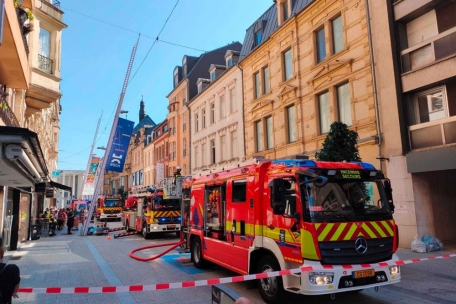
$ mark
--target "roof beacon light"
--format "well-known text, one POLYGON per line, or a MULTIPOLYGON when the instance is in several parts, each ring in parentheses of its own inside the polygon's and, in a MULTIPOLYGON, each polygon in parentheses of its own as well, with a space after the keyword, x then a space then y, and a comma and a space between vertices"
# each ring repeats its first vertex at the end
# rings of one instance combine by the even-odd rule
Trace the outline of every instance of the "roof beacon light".
POLYGON ((372 170, 376 170, 376 169, 372 164, 364 162, 356 162, 352 161, 351 163, 354 163, 360 165, 362 168, 372 170))

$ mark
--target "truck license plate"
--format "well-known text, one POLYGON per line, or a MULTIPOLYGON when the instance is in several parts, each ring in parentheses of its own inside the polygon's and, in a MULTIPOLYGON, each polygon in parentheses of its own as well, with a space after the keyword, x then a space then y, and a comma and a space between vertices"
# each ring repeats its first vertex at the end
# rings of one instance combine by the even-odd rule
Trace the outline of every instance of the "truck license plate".
POLYGON ((354 271, 353 274, 353 278, 357 279, 358 278, 362 278, 375 276, 375 272, 374 269, 368 269, 370 270, 366 270, 354 271))
POLYGON ((116 217, 116 215, 108 215, 108 217, 116 217))
POLYGON ((167 228, 170 229, 175 229, 176 227, 176 225, 168 225, 167 228))

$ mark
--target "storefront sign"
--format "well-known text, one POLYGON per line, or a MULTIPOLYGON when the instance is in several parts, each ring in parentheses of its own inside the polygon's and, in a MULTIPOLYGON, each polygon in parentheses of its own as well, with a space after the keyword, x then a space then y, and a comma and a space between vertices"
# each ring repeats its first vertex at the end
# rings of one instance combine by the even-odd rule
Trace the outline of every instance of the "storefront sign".
POLYGON ((130 142, 131 135, 133 130, 134 122, 121 118, 119 118, 118 122, 111 147, 108 147, 109 154, 107 155, 107 159, 106 166, 105 170, 116 172, 122 172, 124 166, 125 160, 130 142))
POLYGON ((59 177, 60 175, 60 171, 52 171, 52 177, 55 178, 59 177))
POLYGON ((54 189, 52 188, 47 188, 45 194, 46 198, 53 198, 54 196, 54 189))

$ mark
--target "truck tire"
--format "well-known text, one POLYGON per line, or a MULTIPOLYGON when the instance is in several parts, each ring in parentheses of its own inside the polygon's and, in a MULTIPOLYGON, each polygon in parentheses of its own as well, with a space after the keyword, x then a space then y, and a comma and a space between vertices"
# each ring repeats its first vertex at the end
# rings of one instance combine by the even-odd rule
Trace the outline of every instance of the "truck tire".
POLYGON ((151 234, 147 231, 147 224, 145 221, 142 226, 142 234, 144 239, 150 239, 151 234))
MULTIPOLYGON (((279 277, 273 277, 262 279, 257 280, 257 285, 260 294, 263 299, 266 303, 283 303, 283 297, 284 291, 283 286, 282 277, 278 276, 279 277)), ((257 273, 270 272, 275 271, 279 271, 280 267, 277 261, 273 257, 266 255, 261 258, 257 265, 257 273)))
POLYGON ((131 231, 130 227, 129 229, 129 224, 128 219, 125 223, 125 229, 127 233, 131 231))
POLYGON ((191 247, 191 260, 192 260, 195 267, 199 269, 203 269, 208 266, 207 265, 207 261, 203 258, 202 253, 201 241, 197 236, 193 241, 191 247))

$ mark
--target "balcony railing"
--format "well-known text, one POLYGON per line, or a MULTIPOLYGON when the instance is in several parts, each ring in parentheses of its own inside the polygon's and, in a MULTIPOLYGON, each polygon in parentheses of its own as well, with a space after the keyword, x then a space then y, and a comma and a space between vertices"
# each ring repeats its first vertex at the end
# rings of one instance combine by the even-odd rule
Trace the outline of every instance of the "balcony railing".
POLYGON ((44 56, 38 54, 38 68, 41 70, 50 74, 52 74, 53 64, 53 60, 44 56))
POLYGON ((429 122, 415 125, 409 127, 410 142, 410 146, 411 150, 427 148, 433 147, 446 146, 452 144, 456 144, 456 116, 452 116, 450 117, 429 122))
POLYGON ((7 126, 16 127, 20 127, 19 121, 17 119, 14 113, 7 103, 6 98, 9 95, 6 93, 6 89, 5 86, 0 85, 0 119, 3 120, 4 124, 7 126))
POLYGON ((404 50, 401 52, 402 72, 405 73, 427 65, 452 55, 456 55, 456 27, 454 27, 433 37, 404 50))
POLYGON ((60 2, 56 0, 53 0, 51 1, 52 5, 53 5, 58 8, 60 9, 60 2))

